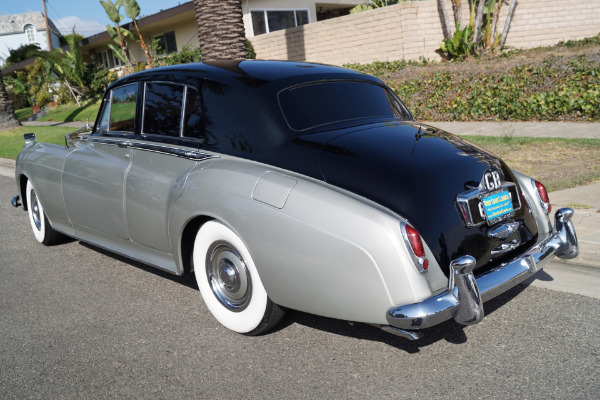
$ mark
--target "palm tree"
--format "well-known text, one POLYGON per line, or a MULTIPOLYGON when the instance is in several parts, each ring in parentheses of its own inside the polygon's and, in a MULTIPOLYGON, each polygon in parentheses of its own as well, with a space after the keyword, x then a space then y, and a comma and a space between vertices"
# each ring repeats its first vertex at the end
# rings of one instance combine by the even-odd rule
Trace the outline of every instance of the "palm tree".
POLYGON ((2 77, 0 72, 0 130, 2 130, 21 125, 14 114, 14 110, 12 102, 8 97, 2 77))
POLYGON ((203 61, 208 61, 222 59, 244 59, 247 55, 247 50, 245 44, 245 34, 241 4, 241 0, 194 0, 195 13, 198 27, 198 34, 201 48, 203 61))

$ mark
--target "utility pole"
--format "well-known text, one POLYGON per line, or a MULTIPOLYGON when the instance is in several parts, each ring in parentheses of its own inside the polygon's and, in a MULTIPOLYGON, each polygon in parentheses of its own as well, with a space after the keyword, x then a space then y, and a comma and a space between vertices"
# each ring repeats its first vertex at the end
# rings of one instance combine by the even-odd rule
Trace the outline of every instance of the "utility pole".
POLYGON ((46 8, 46 0, 42 0, 45 22, 47 39, 48 47, 48 51, 52 51, 52 45, 50 31, 49 26, 47 13, 46 8))

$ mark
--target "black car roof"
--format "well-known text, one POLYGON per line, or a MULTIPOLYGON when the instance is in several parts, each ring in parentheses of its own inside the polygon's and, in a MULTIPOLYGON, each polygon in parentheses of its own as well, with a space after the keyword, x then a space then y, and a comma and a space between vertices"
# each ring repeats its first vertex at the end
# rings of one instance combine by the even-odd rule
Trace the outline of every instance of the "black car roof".
POLYGON ((176 82, 187 83, 189 78, 211 79, 235 86, 247 86, 256 87, 268 84, 274 84, 282 89, 291 85, 327 79, 336 79, 365 80, 375 82, 381 82, 377 78, 345 68, 313 63, 284 61, 248 60, 224 60, 208 63, 192 63, 161 67, 132 74, 125 77, 113 83, 110 87, 121 85, 142 80, 167 80, 176 82))

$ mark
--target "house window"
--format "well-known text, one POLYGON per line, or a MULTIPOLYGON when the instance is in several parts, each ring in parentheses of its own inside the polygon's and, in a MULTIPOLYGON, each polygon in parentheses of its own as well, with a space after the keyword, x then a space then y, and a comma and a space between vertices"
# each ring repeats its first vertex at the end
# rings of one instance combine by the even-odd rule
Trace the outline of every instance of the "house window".
POLYGON ((28 43, 35 43, 36 41, 36 35, 34 26, 30 24, 27 24, 25 27, 25 32, 27 36, 28 43))
POLYGON ((291 28, 310 23, 308 10, 252 10, 251 15, 254 36, 258 35, 284 29, 291 28))
POLYGON ((100 63, 105 67, 111 69, 109 68, 118 67, 122 65, 122 64, 121 60, 117 57, 115 55, 113 51, 109 49, 110 50, 99 52, 97 54, 97 58, 100 63))
POLYGON ((175 35, 175 32, 171 31, 155 37, 154 38, 156 49, 156 54, 167 54, 178 51, 177 50, 175 35))

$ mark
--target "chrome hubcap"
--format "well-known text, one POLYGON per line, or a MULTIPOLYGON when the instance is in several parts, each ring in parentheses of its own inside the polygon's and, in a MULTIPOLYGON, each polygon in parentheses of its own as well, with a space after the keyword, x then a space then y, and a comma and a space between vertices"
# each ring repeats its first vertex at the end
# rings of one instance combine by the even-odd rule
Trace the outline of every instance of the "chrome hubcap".
POLYGON ((35 225, 38 230, 41 230, 41 223, 39 205, 37 198, 37 197, 34 190, 31 190, 30 196, 32 204, 31 207, 33 220, 35 225))
POLYGON ((235 248, 230 243, 223 241, 219 241, 212 245, 207 253, 206 268, 207 277, 212 291, 218 300, 229 310, 239 312, 247 307, 251 294, 251 281, 249 272, 244 261, 235 248))

